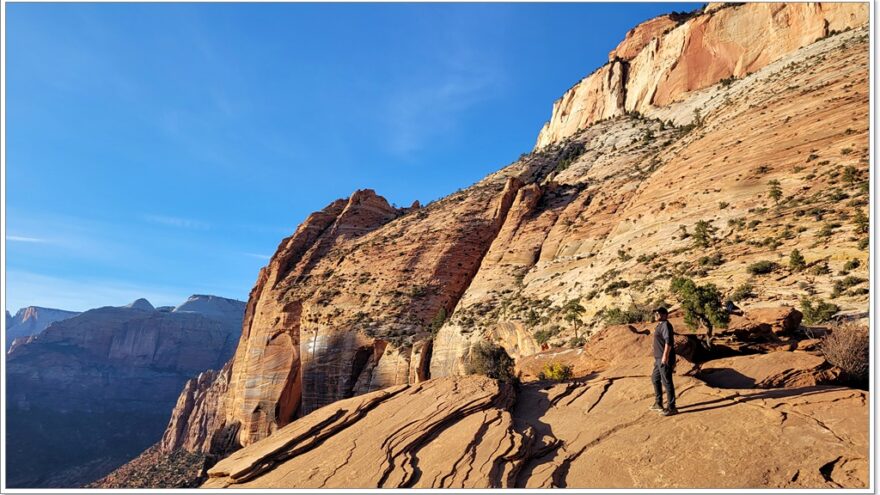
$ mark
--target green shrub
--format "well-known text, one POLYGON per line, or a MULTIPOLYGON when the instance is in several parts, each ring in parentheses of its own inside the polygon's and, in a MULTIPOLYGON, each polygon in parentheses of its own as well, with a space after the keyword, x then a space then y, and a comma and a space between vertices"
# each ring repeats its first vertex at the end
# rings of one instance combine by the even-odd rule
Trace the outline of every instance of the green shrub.
POLYGON ((865 213, 861 209, 857 209, 855 214, 853 218, 853 222, 856 227, 856 232, 865 234, 869 232, 869 219, 865 213))
POLYGON ((746 282, 737 287, 730 295, 730 300, 737 302, 755 297, 754 288, 751 283, 746 282))
POLYGON ((831 271, 827 263, 828 262, 822 262, 817 264, 813 266, 809 269, 809 273, 816 276, 829 274, 831 271))
POLYGON ((821 299, 814 301, 809 298, 803 298, 800 305, 803 316, 803 321, 808 324, 818 324, 829 320, 835 314, 839 311, 839 307, 832 303, 827 303, 821 299))
POLYGON ((614 307, 607 309, 602 312, 602 318, 605 323, 610 325, 629 324, 650 321, 651 317, 651 310, 635 305, 631 305, 625 309, 614 307))
POLYGON ((490 342, 482 341, 472 345, 468 352, 466 362, 465 371, 469 374, 481 374, 485 376, 503 381, 513 381, 515 378, 513 369, 514 365, 514 361, 503 348, 490 342))
POLYGON ((693 236, 695 245, 698 247, 705 248, 714 243, 714 235, 717 230, 711 223, 703 220, 700 220, 695 224, 693 236))
POLYGON ((858 170, 851 165, 843 169, 843 181, 850 185, 851 185, 855 182, 858 175, 858 170))
POLYGON ((611 295, 615 295, 615 296, 619 294, 619 289, 626 288, 630 286, 629 282, 625 280, 620 280, 611 283, 604 288, 605 293, 611 295))
POLYGON ((536 341, 540 345, 542 345, 549 341, 549 339, 555 336, 560 333, 561 329, 560 325, 553 325, 545 329, 543 329, 536 332, 533 335, 536 341))
POLYGON ((572 338, 571 338, 568 343, 569 347, 572 348, 582 347, 586 343, 586 339, 582 336, 577 336, 572 338))
POLYGON ((723 209, 721 210, 728 208, 729 204, 730 203, 722 201, 718 203, 719 209, 723 209))
POLYGON ((544 365, 541 372, 539 374, 538 379, 545 380, 564 381, 572 377, 572 366, 557 362, 551 362, 544 365))
POLYGON ((430 330, 433 335, 436 335, 444 323, 447 317, 447 312, 445 308, 441 307, 438 312, 432 320, 430 324, 430 330))
POLYGON ((679 300, 686 324, 692 328, 696 328, 700 322, 707 328, 707 337, 711 340, 714 328, 725 328, 729 321, 729 315, 723 308, 721 294, 714 284, 698 285, 688 278, 676 278, 671 281, 670 287, 671 291, 679 300))
POLYGON ((770 188, 769 195, 777 204, 782 196, 782 192, 779 181, 775 179, 769 181, 770 188))
POLYGON ((793 249, 789 257, 789 268, 793 271, 797 272, 801 271, 806 267, 806 263, 805 259, 797 249, 793 249))
POLYGON ((860 260, 853 258, 846 262, 844 266, 844 269, 848 271, 851 270, 858 268, 861 264, 860 260))
POLYGON ((835 228, 839 227, 839 224, 831 223, 825 223, 822 227, 817 233, 818 236, 823 237, 830 237, 834 232, 835 228))
POLYGON ((698 264, 702 266, 719 266, 724 263, 724 259, 720 253, 715 253, 710 256, 704 256, 698 259, 698 264))
POLYGON ((752 264, 747 267, 747 271, 751 274, 756 275, 761 275, 770 273, 774 271, 778 268, 778 265, 774 262, 766 260, 762 260, 752 264))

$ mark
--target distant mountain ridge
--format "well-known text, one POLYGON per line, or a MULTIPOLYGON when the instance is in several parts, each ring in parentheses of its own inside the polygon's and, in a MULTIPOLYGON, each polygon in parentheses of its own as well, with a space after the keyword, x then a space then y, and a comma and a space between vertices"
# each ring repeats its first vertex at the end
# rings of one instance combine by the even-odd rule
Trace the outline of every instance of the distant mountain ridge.
POLYGON ((160 311, 144 298, 120 307, 108 306, 90 310, 56 322, 41 332, 17 339, 7 354, 8 484, 15 487, 64 487, 79 486, 105 474, 160 439, 181 388, 190 379, 209 369, 219 369, 231 356, 238 341, 245 305, 242 301, 207 295, 194 295, 173 309, 160 311))
POLYGON ((35 306, 28 306, 17 311, 14 317, 6 310, 6 330, 5 349, 9 350, 13 342, 16 338, 25 337, 36 334, 42 331, 54 322, 64 320, 80 314, 79 312, 62 310, 58 309, 35 306))

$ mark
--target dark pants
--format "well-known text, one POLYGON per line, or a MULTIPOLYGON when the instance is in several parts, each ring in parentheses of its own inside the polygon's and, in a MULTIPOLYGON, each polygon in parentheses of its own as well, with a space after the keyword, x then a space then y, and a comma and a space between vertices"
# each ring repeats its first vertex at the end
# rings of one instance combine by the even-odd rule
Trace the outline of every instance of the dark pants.
POLYGON ((669 408, 675 408, 675 393, 673 381, 673 366, 662 365, 660 360, 655 360, 652 376, 652 381, 655 393, 655 402, 659 405, 663 406, 662 390, 661 386, 666 389, 667 395, 667 403, 669 408))

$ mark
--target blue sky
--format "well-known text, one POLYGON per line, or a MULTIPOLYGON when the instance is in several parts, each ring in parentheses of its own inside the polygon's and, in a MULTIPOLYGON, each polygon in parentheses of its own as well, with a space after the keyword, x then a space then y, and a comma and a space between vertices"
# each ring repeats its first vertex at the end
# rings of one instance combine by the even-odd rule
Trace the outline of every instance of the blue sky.
POLYGON ((555 98, 608 59, 607 54, 635 24, 661 13, 696 9, 695 3, 477 4, 8 4, 7 9, 7 125, 6 186, 7 310, 34 304, 74 310, 125 303, 144 296, 157 305, 176 304, 194 292, 246 299, 259 271, 279 244, 310 213, 359 188, 371 188, 398 205, 432 200, 467 186, 530 150, 555 98))

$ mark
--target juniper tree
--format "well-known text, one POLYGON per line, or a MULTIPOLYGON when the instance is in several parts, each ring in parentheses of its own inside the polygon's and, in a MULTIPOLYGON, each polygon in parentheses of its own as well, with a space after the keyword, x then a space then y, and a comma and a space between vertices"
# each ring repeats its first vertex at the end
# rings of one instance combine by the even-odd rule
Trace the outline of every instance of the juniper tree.
POLYGON ((695 329, 701 324, 706 327, 707 331, 706 345, 711 347, 714 328, 725 328, 729 322, 729 316, 723 306, 721 293, 714 284, 697 285, 693 280, 682 277, 678 277, 671 280, 670 289, 672 293, 678 300, 681 306, 687 326, 695 329))

